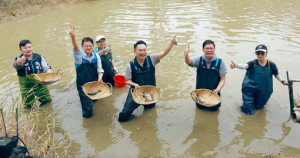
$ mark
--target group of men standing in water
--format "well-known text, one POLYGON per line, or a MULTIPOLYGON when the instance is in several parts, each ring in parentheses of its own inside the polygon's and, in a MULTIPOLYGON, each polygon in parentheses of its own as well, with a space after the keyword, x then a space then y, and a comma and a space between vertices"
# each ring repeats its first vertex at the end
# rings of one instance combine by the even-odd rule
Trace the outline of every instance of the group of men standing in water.
MULTIPOLYGON (((76 72, 76 84, 82 108, 82 116, 89 119, 93 114, 93 101, 83 93, 82 87, 85 83, 94 81, 103 82, 109 82, 113 84, 112 76, 118 72, 114 63, 110 48, 105 45, 105 37, 100 35, 96 37, 97 48, 95 50, 93 39, 89 37, 84 37, 81 42, 81 50, 78 46, 75 35, 75 27, 71 26, 69 33, 72 41, 76 72)), ((268 51, 266 45, 258 45, 255 49, 256 59, 245 64, 236 64, 232 61, 230 68, 247 69, 242 85, 243 103, 241 107, 241 111, 249 115, 253 114, 255 110, 263 108, 273 92, 273 85, 272 76, 274 75, 284 85, 288 84, 279 74, 275 63, 266 59, 268 51)), ((124 122, 129 120, 134 110, 141 106, 134 102, 130 90, 140 86, 147 85, 156 86, 155 69, 156 64, 168 54, 174 45, 179 44, 175 35, 170 42, 161 52, 150 55, 147 54, 147 43, 139 39, 133 46, 135 58, 127 64, 125 76, 127 85, 130 86, 126 100, 123 108, 119 115, 118 122, 124 122)), ((33 79, 31 74, 42 73, 52 73, 51 67, 47 63, 43 56, 33 53, 33 49, 30 40, 22 40, 19 45, 21 55, 13 60, 13 65, 17 71, 22 98, 24 105, 30 108, 34 103, 36 98, 44 105, 51 101, 51 98, 47 87, 38 83, 33 79)), ((225 63, 222 59, 217 57, 215 53, 216 48, 215 43, 211 40, 205 40, 202 45, 202 49, 203 55, 192 58, 189 57, 190 48, 189 44, 183 53, 186 65, 197 68, 196 89, 209 89, 220 96, 220 92, 225 83, 225 78, 227 71, 225 63)), ((199 109, 214 111, 218 110, 221 105, 221 103, 212 107, 208 107, 195 103, 199 109)), ((155 104, 146 106, 151 109, 155 104)))

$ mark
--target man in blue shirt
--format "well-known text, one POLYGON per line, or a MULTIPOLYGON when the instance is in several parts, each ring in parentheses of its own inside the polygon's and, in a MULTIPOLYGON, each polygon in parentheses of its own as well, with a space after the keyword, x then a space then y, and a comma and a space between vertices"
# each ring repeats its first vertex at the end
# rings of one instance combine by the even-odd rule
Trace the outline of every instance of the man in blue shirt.
POLYGON ((101 61, 99 56, 97 53, 93 53, 94 44, 92 39, 89 37, 84 37, 82 40, 81 46, 82 50, 80 50, 76 41, 75 34, 75 27, 73 26, 72 25, 69 34, 72 40, 74 57, 75 59, 76 75, 77 73, 76 81, 77 89, 79 94, 82 110, 82 114, 84 118, 89 118, 91 117, 93 113, 92 100, 83 93, 82 87, 85 83, 95 81, 102 82, 102 79, 104 71, 102 68, 101 61))

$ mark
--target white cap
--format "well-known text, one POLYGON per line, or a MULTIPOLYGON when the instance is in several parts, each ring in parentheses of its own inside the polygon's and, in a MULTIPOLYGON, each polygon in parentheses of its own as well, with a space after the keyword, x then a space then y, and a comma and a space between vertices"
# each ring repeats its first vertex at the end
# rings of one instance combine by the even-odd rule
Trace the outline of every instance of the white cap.
POLYGON ((99 35, 96 37, 96 42, 100 41, 102 39, 106 39, 105 36, 99 35))

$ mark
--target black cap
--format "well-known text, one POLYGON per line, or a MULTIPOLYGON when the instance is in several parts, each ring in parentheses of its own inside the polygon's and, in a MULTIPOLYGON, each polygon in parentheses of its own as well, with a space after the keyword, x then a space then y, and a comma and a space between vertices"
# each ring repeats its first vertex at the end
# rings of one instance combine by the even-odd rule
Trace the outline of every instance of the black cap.
POLYGON ((257 46, 256 45, 255 52, 260 51, 267 52, 267 47, 265 45, 261 44, 257 46))

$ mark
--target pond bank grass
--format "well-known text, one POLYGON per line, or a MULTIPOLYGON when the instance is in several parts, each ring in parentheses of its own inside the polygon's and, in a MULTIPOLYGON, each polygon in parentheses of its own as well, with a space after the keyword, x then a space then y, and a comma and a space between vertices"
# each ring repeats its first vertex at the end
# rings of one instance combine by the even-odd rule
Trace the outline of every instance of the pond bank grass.
MULTIPOLYGON (((2 101, 0 107, 3 108, 5 104, 13 104, 8 108, 6 107, 4 113, 3 111, 5 121, 6 129, 8 137, 17 136, 16 108, 21 109, 18 112, 18 130, 19 137, 23 141, 17 141, 19 146, 23 146, 25 144, 29 152, 30 156, 37 156, 45 158, 56 158, 70 156, 69 149, 71 145, 71 141, 69 137, 69 133, 65 131, 59 127, 60 122, 55 119, 55 116, 59 113, 53 111, 51 103, 41 108, 35 106, 30 109, 22 108, 20 99, 12 99, 12 102, 2 101)), ((4 137, 6 135, 4 129, 4 125, 1 117, 0 130, 0 137, 4 137)))

